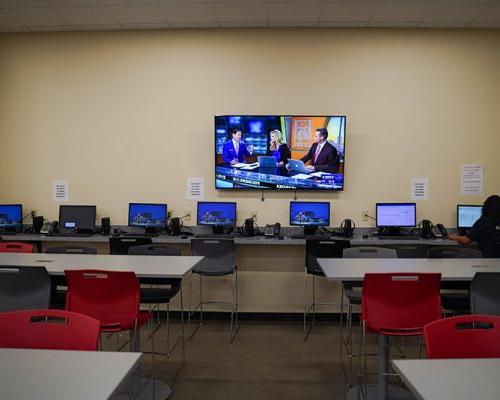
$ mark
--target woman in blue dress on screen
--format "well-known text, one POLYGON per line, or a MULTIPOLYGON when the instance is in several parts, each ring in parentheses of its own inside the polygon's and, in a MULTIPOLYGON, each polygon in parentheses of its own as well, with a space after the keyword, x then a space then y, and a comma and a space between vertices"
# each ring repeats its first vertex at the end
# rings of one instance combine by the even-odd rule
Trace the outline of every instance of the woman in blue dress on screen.
POLYGON ((276 129, 270 132, 270 155, 274 156, 276 160, 278 167, 284 167, 288 162, 289 158, 291 158, 291 152, 287 144, 282 142, 282 132, 276 129))

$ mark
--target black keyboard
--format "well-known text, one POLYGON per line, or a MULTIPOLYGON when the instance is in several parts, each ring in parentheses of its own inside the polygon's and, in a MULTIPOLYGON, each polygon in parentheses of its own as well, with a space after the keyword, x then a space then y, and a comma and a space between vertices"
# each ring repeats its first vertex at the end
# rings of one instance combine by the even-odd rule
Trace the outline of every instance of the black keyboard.
POLYGON ((86 233, 68 232, 65 232, 61 233, 54 233, 49 236, 56 237, 90 237, 94 235, 91 233, 86 233))
POLYGON ((326 240, 331 239, 331 236, 329 235, 291 235, 290 238, 295 239, 317 240, 326 240))
POLYGON ((122 233, 121 236, 124 237, 144 237, 146 238, 157 237, 160 235, 157 233, 122 233))
POLYGON ((197 238, 210 239, 219 239, 217 238, 224 239, 231 239, 237 237, 231 234, 197 234, 193 237, 197 238))
POLYGON ((418 240, 421 238, 418 236, 413 235, 410 235, 406 236, 377 236, 378 239, 383 240, 418 240))

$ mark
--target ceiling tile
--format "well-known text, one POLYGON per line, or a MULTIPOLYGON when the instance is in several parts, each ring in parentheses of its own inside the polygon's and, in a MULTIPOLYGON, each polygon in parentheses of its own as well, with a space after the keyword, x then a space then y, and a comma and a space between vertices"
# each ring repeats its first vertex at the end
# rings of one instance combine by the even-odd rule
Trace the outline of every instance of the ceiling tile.
POLYGON ((378 27, 399 28, 405 28, 416 27, 419 23, 415 21, 412 22, 394 21, 389 22, 387 21, 381 22, 377 22, 373 21, 369 23, 370 28, 371 27, 378 27))
POLYGON ((331 21, 320 21, 318 26, 321 27, 365 27, 369 24, 368 23, 367 21, 362 22, 358 21, 345 22, 331 21))
POLYGON ((106 24, 102 25, 87 25, 75 26, 76 29, 82 31, 94 31, 119 30, 123 28, 120 25, 116 24, 106 24))
POLYGON ((56 12, 49 8, 23 8, 21 9, 4 9, 3 11, 7 16, 24 25, 29 27, 44 26, 61 26, 70 25, 64 19, 59 16, 56 12))
POLYGON ((105 6, 93 6, 88 7, 71 7, 55 8, 56 12, 73 25, 93 25, 116 24, 116 22, 109 11, 105 6))
POLYGON ((269 21, 277 22, 304 21, 313 22, 311 21, 317 22, 319 19, 321 8, 321 2, 312 2, 289 3, 272 3, 268 4, 268 9, 269 21))
POLYGON ((169 23, 139 23, 135 24, 123 23, 125 24, 121 24, 121 25, 123 29, 132 30, 138 30, 157 29, 167 29, 171 27, 167 24, 169 23))
POLYGON ((13 27, 21 27, 22 25, 15 21, 10 18, 6 15, 0 11, 0 27, 4 28, 13 27))
POLYGON ((71 26, 66 25, 64 26, 36 26, 30 27, 31 32, 32 31, 45 32, 66 31, 73 31, 76 29, 75 28, 71 26))
POLYGON ((155 0, 101 0, 102 4, 107 5, 157 5, 159 1, 155 0))
POLYGON ((346 3, 324 3, 320 21, 345 22, 362 22, 370 20, 377 6, 377 2, 352 2, 346 3))
POLYGON ((486 6, 482 4, 468 3, 436 3, 431 5, 423 19, 424 22, 466 22, 474 20, 486 6))
POLYGON ((249 3, 241 3, 235 2, 233 3, 218 3, 215 5, 217 18, 219 22, 261 22, 267 22, 267 5, 261 2, 249 3))
POLYGON ((219 26, 222 28, 244 28, 263 27, 268 27, 268 23, 266 22, 252 22, 237 21, 233 22, 219 22, 219 26))
POLYGON ((10 27, 1 27, 0 25, 0 33, 8 33, 21 32, 25 32, 29 31, 28 28, 22 26, 10 27))
POLYGON ((466 22, 462 21, 460 22, 454 21, 452 22, 422 22, 418 24, 418 27, 423 28, 463 28, 467 26, 469 24, 466 22))
POLYGON ((418 3, 410 2, 399 2, 397 3, 382 3, 378 5, 372 17, 372 21, 383 22, 400 22, 421 21, 430 6, 430 3, 422 2, 418 3))
POLYGON ((162 7, 158 5, 125 5, 121 6, 107 6, 110 12, 116 21, 122 24, 162 24, 166 22, 164 11, 162 7))
POLYGON ((0 0, 0 8, 15 8, 34 7, 38 8, 43 7, 53 7, 76 6, 82 6, 101 5, 101 0, 0 0))
POLYGON ((270 21, 268 26, 277 27, 317 27, 319 22, 317 21, 270 21))
POLYGON ((175 23, 170 23, 171 27, 174 28, 217 28, 219 23, 215 22, 179 22, 177 23, 173 22, 175 23))
POLYGON ((492 24, 495 24, 500 23, 500 4, 490 4, 485 7, 478 15, 473 22, 473 23, 480 22, 492 24))
POLYGON ((217 21, 215 6, 212 4, 171 4, 163 6, 167 20, 171 23, 183 22, 200 23, 212 23, 217 21))

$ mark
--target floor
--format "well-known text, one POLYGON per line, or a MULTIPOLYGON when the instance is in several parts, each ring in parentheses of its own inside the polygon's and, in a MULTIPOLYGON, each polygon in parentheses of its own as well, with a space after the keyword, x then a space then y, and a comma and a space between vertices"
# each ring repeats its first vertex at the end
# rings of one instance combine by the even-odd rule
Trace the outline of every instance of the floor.
MULTIPOLYGON (((319 323, 312 331, 306 343, 303 340, 303 327, 300 321, 242 321, 237 336, 232 344, 229 340, 229 321, 211 320, 205 322, 203 326, 187 344, 187 352, 185 362, 181 361, 181 345, 169 363, 168 381, 174 380, 172 400, 213 399, 259 399, 286 400, 305 399, 309 400, 324 399, 344 399, 347 388, 339 361, 339 323, 329 322, 319 323)), ((167 375, 165 357, 156 358, 156 376, 164 380, 167 375)), ((418 357, 418 346, 416 340, 407 340, 405 351, 409 357, 418 357)), ((157 333, 156 348, 165 348, 166 331, 164 324, 157 333)), ((144 355, 141 367, 141 374, 150 374, 151 356, 144 355)), ((376 352, 376 336, 368 339, 368 352, 376 352)), ((376 357, 371 357, 368 363, 369 370, 375 373, 377 364, 376 357)), ((151 343, 143 335, 141 349, 148 349, 151 343)), ((180 332, 180 324, 174 322, 171 337, 180 332)), ((398 349, 392 348, 392 356, 400 357, 398 349)), ((369 380, 374 381, 377 376, 372 376, 369 380)))

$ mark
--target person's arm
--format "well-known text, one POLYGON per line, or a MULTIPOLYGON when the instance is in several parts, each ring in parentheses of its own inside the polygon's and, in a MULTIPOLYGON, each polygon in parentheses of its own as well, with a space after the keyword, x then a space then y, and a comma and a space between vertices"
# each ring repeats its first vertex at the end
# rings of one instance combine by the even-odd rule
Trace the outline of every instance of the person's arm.
POLYGON ((223 159, 225 163, 230 163, 233 161, 231 157, 230 156, 229 151, 229 147, 231 143, 229 142, 230 143, 225 143, 223 146, 223 159))
POLYGON ((313 148, 316 146, 312 145, 309 150, 307 154, 305 156, 301 158, 301 162, 302 161, 305 163, 313 159, 313 148))
POLYGON ((327 157, 326 162, 321 164, 315 164, 314 168, 315 168, 316 171, 329 172, 333 173, 338 171, 338 163, 339 159, 338 154, 335 148, 331 144, 329 150, 327 157))
POLYGON ((280 162, 284 164, 287 164, 289 159, 291 158, 291 152, 287 145, 288 144, 282 144, 280 148, 280 162))
POLYGON ((473 240, 466 236, 459 235, 455 234, 451 234, 446 237, 449 239, 455 241, 460 244, 465 245, 469 245, 474 242, 473 241, 473 240))

